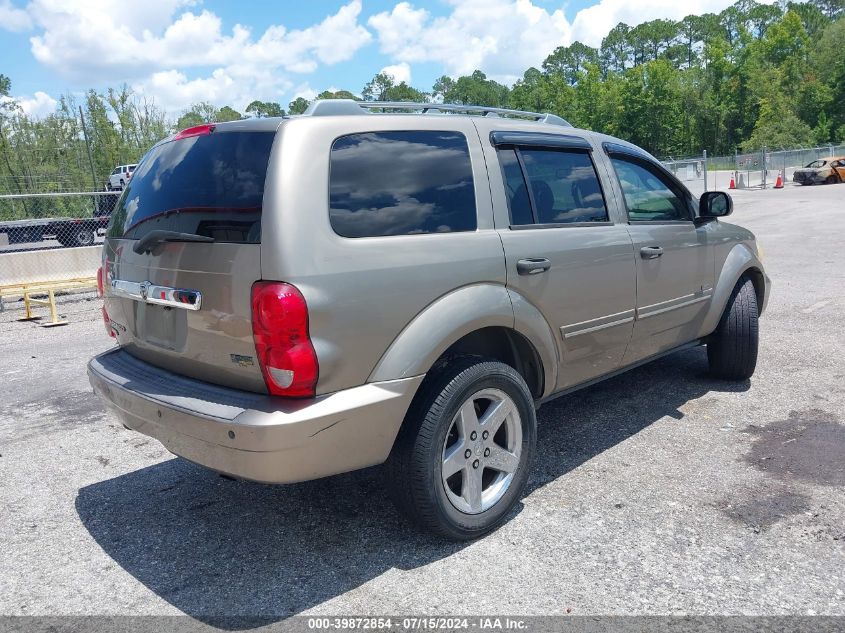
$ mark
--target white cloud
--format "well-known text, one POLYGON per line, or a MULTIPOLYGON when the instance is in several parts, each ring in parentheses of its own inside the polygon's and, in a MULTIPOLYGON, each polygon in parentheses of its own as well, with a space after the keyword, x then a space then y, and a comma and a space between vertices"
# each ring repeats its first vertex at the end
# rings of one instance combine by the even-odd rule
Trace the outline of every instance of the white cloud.
POLYGON ((418 9, 408 2, 400 2, 389 12, 381 12, 371 17, 368 23, 378 34, 381 51, 399 62, 439 62, 450 75, 467 74, 478 68, 485 70, 493 77, 501 81, 511 82, 520 77, 527 67, 539 65, 551 50, 570 41, 570 25, 561 9, 550 12, 533 4, 530 0, 447 0, 453 10, 446 17, 434 17, 425 9, 418 9))
POLYGON ((301 97, 309 101, 313 100, 319 92, 313 88, 306 82, 296 86, 291 93, 292 94, 291 101, 299 97, 301 97))
POLYGON ((411 83, 411 66, 406 62, 401 62, 397 64, 384 67, 380 72, 391 76, 397 84, 398 83, 405 82, 409 84, 411 83))
POLYGON ((684 3, 673 0, 602 0, 578 12, 571 23, 561 8, 556 10, 543 8, 531 0, 445 0, 452 10, 445 16, 437 17, 407 1, 399 2, 389 11, 380 12, 369 19, 368 25, 377 32, 381 52, 400 63, 433 62, 442 64, 446 73, 453 76, 468 74, 477 68, 501 82, 512 83, 530 66, 539 67, 544 59, 558 46, 570 44, 576 40, 598 47, 611 28, 621 21, 633 26, 657 18, 680 20, 686 15, 720 11, 732 4, 734 0, 690 0, 684 3))
POLYGON ((82 85, 90 84, 92 77, 109 83, 129 81, 138 92, 154 98, 157 104, 169 110, 180 110, 197 101, 208 101, 244 107, 254 98, 277 99, 292 85, 289 74, 314 72, 321 64, 333 64, 351 58, 357 50, 371 41, 373 35, 357 21, 361 11, 361 0, 351 0, 318 23, 303 29, 288 30, 284 25, 272 25, 256 38, 248 27, 237 24, 229 31, 225 30, 221 19, 211 11, 179 11, 192 4, 192 0, 163 0, 146 3, 96 2, 89 0, 33 0, 27 9, 38 33, 30 38, 32 54, 40 62, 82 85))
POLYGON ((272 25, 256 40, 247 27, 236 24, 229 33, 224 32, 221 18, 206 9, 200 13, 184 12, 172 21, 174 12, 184 4, 184 0, 167 0, 137 23, 127 18, 119 2, 112 10, 84 0, 34 0, 29 11, 43 32, 31 38, 32 52, 37 60, 69 77, 86 77, 94 73, 105 79, 120 80, 151 71, 236 64, 242 67, 267 66, 293 72, 312 72, 320 63, 331 64, 348 59, 372 38, 370 33, 356 21, 361 10, 361 0, 353 0, 318 24, 301 30, 288 30, 282 25, 272 25))
POLYGON ((45 92, 38 91, 31 97, 25 97, 21 96, 15 97, 4 97, 0 98, 0 103, 4 103, 13 102, 28 116, 36 118, 43 118, 55 112, 58 102, 45 92))
POLYGON ((10 0, 0 0, 0 28, 14 32, 22 32, 32 29, 33 23, 29 14, 26 10, 15 7, 10 0))
MULTIPOLYGON (((688 0, 682 3, 675 0, 640 0, 634 3, 627 0, 601 0, 596 4, 578 12, 572 24, 572 41, 577 40, 594 47, 599 47, 606 34, 621 21, 631 26, 655 19, 664 19, 679 20, 690 14, 698 15, 710 12, 718 13, 734 3, 732 0, 688 0)), ((763 3, 769 3, 775 0, 763 0, 763 3)))

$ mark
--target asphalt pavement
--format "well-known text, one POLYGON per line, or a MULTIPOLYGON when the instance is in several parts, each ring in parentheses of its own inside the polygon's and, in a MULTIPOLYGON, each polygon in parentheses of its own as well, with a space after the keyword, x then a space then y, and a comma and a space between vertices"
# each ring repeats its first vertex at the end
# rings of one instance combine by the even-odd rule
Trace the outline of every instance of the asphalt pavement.
POLYGON ((754 230, 764 248, 767 269, 774 282, 772 298, 761 323, 761 351, 756 376, 740 385, 709 379, 704 348, 678 353, 546 405, 539 412, 538 454, 528 490, 508 524, 473 544, 446 543, 416 531, 398 516, 385 495, 379 468, 291 486, 270 486, 229 480, 170 455, 154 440, 124 429, 91 392, 84 369, 89 357, 110 347, 95 299, 61 304, 71 324, 54 330, 14 321, 15 309, 0 313, 0 614, 31 615, 106 614, 186 614, 205 622, 217 615, 260 615, 276 621, 294 614, 652 614, 845 614, 845 194, 845 185, 736 192, 733 221, 754 230))

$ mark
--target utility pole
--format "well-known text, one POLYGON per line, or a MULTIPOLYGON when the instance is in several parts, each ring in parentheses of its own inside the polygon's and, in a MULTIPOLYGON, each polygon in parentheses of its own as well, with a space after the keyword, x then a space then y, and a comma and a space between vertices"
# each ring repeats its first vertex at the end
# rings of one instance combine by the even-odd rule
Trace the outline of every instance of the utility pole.
POLYGON ((92 178, 92 184, 93 190, 97 190, 97 186, 96 173, 92 156, 90 142, 82 108, 79 105, 79 111, 87 152, 92 178))

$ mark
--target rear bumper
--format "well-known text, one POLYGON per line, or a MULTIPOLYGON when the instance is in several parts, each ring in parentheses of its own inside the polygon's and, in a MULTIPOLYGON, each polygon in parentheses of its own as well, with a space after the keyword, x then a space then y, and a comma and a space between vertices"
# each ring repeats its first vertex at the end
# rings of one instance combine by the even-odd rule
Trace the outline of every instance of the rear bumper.
POLYGON ((221 387, 175 374, 140 361, 120 348, 93 358, 88 365, 89 379, 94 390, 128 427, 158 440, 172 453, 217 471, 241 478, 270 483, 288 483, 313 479, 382 463, 387 458, 406 412, 423 376, 369 384, 308 400, 289 400, 221 387))

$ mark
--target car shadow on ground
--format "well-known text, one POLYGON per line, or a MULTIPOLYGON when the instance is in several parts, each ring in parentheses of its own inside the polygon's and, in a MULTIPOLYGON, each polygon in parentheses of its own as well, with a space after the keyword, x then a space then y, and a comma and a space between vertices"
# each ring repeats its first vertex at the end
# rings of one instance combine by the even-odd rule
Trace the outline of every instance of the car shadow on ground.
MULTIPOLYGON (((85 527, 108 555, 146 587, 183 612, 206 623, 231 629, 249 629, 288 617, 347 592, 393 568, 413 569, 452 555, 467 545, 451 543, 417 532, 396 513, 383 491, 381 472, 377 468, 301 484, 277 486, 232 481, 180 459, 174 459, 80 489, 75 506, 85 527)), ((701 347, 671 356, 545 405, 539 412, 538 450, 528 492, 566 475, 574 468, 666 416, 682 417, 678 407, 711 391, 746 391, 750 383, 731 384, 706 378, 706 355, 701 347)))

